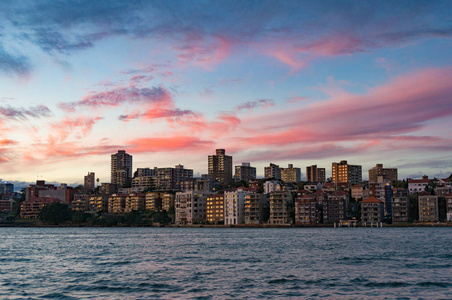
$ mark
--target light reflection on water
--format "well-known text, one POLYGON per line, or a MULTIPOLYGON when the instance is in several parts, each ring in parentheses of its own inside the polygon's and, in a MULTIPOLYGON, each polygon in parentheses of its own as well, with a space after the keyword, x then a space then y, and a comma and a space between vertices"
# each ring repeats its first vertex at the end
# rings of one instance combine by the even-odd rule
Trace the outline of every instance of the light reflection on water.
POLYGON ((275 229, 199 228, 0 228, 0 298, 17 299, 53 298, 62 299, 216 299, 247 298, 251 299, 316 298, 322 297, 351 299, 376 298, 435 298, 452 299, 452 228, 308 228, 275 229))

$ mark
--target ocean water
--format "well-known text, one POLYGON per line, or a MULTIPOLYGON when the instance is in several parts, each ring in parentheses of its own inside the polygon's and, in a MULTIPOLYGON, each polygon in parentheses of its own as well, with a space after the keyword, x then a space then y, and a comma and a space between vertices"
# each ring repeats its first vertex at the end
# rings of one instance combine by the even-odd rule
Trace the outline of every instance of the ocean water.
POLYGON ((452 228, 287 228, 283 229, 202 228, 0 228, 0 299, 319 299, 452 299, 452 228))

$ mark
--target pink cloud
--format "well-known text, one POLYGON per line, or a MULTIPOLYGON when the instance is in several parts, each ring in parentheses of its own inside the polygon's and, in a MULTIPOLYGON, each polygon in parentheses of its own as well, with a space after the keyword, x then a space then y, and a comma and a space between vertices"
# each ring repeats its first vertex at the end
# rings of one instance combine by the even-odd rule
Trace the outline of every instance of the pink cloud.
MULTIPOLYGON (((310 104, 302 108, 264 114, 254 117, 246 117, 242 119, 241 129, 248 129, 255 134, 243 136, 237 140, 243 149, 256 146, 263 147, 298 145, 302 147, 330 142, 336 143, 349 142, 367 143, 378 140, 374 147, 393 149, 397 147, 415 147, 419 144, 411 136, 410 140, 415 142, 407 143, 403 136, 418 131, 430 121, 452 116, 452 108, 450 97, 452 93, 452 68, 422 70, 413 74, 401 76, 382 86, 371 88, 365 95, 359 95, 344 93, 337 96, 332 96, 330 100, 310 104)), ((445 148, 442 141, 429 140, 432 144, 436 144, 441 148, 445 148)))
POLYGON ((84 107, 97 108, 105 106, 115 107, 127 103, 158 103, 171 102, 172 100, 169 91, 162 86, 150 88, 141 88, 132 84, 127 87, 119 87, 102 92, 91 91, 79 101, 67 103, 59 103, 59 107, 66 112, 73 112, 78 108, 84 107))
POLYGON ((97 117, 93 118, 89 117, 80 117, 72 118, 66 117, 61 121, 57 123, 52 123, 50 128, 50 132, 48 139, 50 144, 54 144, 59 141, 63 141, 67 139, 70 135, 74 135, 75 137, 79 139, 86 136, 92 129, 95 124, 103 118, 97 117))

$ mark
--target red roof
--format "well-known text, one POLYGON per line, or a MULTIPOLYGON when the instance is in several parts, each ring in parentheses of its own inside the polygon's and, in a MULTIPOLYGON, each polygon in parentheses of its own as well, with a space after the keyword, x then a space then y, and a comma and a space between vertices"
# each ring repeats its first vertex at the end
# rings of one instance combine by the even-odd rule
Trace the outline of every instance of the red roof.
POLYGON ((363 200, 362 203, 383 203, 382 201, 372 196, 370 197, 369 197, 363 200))

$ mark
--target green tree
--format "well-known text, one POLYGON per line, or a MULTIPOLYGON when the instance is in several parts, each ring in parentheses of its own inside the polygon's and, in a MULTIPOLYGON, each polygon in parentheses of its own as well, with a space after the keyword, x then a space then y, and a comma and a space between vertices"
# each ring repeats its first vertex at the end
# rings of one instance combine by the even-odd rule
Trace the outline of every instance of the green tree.
POLYGON ((57 202, 52 202, 52 203, 45 205, 42 209, 39 215, 39 219, 45 223, 57 225, 68 221, 72 219, 72 213, 68 205, 63 203, 57 202))

